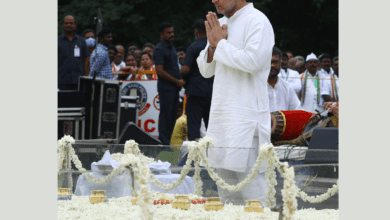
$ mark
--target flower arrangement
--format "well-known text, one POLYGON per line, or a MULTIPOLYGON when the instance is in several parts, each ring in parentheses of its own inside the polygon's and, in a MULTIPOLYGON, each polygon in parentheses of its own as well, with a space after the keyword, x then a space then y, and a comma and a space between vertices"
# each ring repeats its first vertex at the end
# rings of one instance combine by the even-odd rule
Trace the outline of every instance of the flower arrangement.
MULTIPOLYGON (((68 154, 78 170, 90 181, 98 184, 110 181, 124 169, 131 166, 135 176, 135 184, 138 196, 138 200, 137 204, 141 207, 141 219, 150 220, 153 218, 152 203, 153 194, 150 190, 149 179, 158 187, 166 191, 172 190, 182 183, 188 172, 191 166, 191 162, 195 161, 195 172, 194 179, 196 188, 192 203, 203 203, 203 201, 198 199, 202 194, 202 182, 200 176, 200 161, 201 159, 211 177, 217 185, 226 190, 231 191, 240 191, 249 185, 257 175, 261 167, 262 161, 265 160, 267 164, 266 178, 269 189, 266 196, 268 206, 274 206, 276 202, 275 197, 276 174, 275 169, 276 166, 284 179, 284 186, 282 193, 284 204, 283 214, 285 219, 290 220, 297 208, 297 202, 296 197, 299 196, 302 200, 317 203, 324 201, 335 194, 339 187, 339 182, 322 195, 313 196, 309 196, 304 192, 298 189, 294 182, 294 171, 293 167, 288 167, 287 163, 281 163, 278 158, 272 144, 265 144, 260 147, 260 152, 255 164, 250 175, 241 182, 234 186, 228 184, 214 172, 207 158, 204 153, 206 149, 214 146, 214 141, 210 138, 206 136, 197 142, 193 141, 188 144, 189 151, 188 158, 179 178, 171 184, 165 184, 158 180, 150 171, 146 164, 154 160, 145 156, 139 151, 138 144, 134 140, 130 140, 125 143, 124 154, 113 154, 111 158, 119 160, 119 166, 103 179, 96 179, 86 172, 71 145, 75 142, 72 137, 65 135, 58 143, 57 168, 58 172, 71 162, 66 159, 68 154)), ((167 204, 170 200, 157 200, 153 204, 167 204)))

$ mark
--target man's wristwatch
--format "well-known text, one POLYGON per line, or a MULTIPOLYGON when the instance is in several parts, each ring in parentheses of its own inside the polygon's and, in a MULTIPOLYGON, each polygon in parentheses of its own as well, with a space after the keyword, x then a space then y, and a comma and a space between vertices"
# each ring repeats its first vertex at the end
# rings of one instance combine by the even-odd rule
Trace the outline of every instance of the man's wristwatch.
POLYGON ((215 47, 213 47, 209 46, 209 49, 214 50, 217 48, 215 47))

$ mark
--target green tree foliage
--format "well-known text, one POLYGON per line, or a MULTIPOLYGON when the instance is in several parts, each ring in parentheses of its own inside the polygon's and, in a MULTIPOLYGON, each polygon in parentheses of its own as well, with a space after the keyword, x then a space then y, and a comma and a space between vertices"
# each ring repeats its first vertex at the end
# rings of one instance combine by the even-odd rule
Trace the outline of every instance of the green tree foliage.
MULTIPOLYGON (((214 6, 210 0, 140 0, 125 1, 121 0, 60 0, 58 4, 58 34, 62 33, 62 22, 65 15, 72 15, 76 18, 77 26, 76 33, 80 34, 86 28, 95 29, 93 20, 97 15, 98 8, 100 8, 103 16, 103 25, 111 29, 113 36, 113 45, 120 44, 125 46, 134 40, 141 46, 147 42, 157 44, 160 39, 158 28, 159 24, 165 21, 173 24, 175 31, 175 38, 174 45, 187 47, 194 41, 193 26, 197 19, 204 18, 208 11, 216 11, 214 6)), ((276 45, 283 50, 291 50, 296 55, 306 55, 312 52, 318 54, 327 52, 333 55, 338 48, 338 0, 332 0, 289 1, 283 0, 252 0, 256 8, 266 14, 274 28, 276 45)))

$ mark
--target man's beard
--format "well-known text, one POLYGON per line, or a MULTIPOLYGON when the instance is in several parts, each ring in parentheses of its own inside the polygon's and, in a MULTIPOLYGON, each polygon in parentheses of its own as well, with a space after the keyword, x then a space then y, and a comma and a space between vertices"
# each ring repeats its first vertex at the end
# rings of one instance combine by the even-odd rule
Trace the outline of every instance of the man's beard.
POLYGON ((217 7, 216 6, 217 12, 217 13, 222 14, 225 16, 226 16, 233 11, 235 7, 237 4, 237 0, 232 0, 230 1, 235 2, 226 8, 225 9, 223 13, 219 11, 217 7))
POLYGON ((276 78, 278 75, 280 71, 280 70, 275 69, 277 68, 271 68, 271 72, 273 69, 276 73, 277 74, 272 74, 274 73, 270 72, 269 77, 270 78, 276 78))

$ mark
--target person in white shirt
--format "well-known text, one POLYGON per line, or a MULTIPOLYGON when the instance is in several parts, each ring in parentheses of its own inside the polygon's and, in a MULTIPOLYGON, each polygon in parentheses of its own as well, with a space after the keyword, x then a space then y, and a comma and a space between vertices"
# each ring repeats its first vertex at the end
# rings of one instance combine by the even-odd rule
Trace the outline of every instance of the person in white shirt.
MULTIPOLYGON (((119 71, 121 68, 126 66, 125 62, 123 61, 124 59, 124 53, 125 51, 123 46, 121 45, 116 45, 115 48, 117 49, 117 53, 114 57, 114 59, 112 64, 112 68, 113 72, 115 71, 119 71)), ((114 75, 113 79, 118 79, 118 75, 114 75)))
POLYGON ((302 108, 306 111, 316 113, 316 109, 321 112, 325 110, 323 106, 324 100, 320 94, 323 89, 323 81, 325 77, 322 73, 317 70, 317 56, 313 53, 312 53, 306 57, 306 72, 302 73, 300 78, 302 87, 300 94, 301 104, 302 108))
POLYGON ((284 52, 282 53, 281 66, 281 70, 287 71, 289 59, 287 54, 284 52))
POLYGON ((296 71, 294 69, 295 63, 298 61, 294 58, 291 58, 288 62, 288 68, 284 69, 282 67, 278 76, 282 79, 286 81, 291 87, 295 92, 297 96, 298 95, 301 89, 301 84, 299 78, 299 73, 296 71))
POLYGON ((330 74, 323 83, 323 90, 321 91, 321 95, 326 102, 332 102, 339 101, 339 77, 338 58, 337 56, 333 58, 332 63, 333 63, 332 66, 334 71, 333 74, 330 74))
POLYGON ((279 79, 278 74, 281 69, 281 61, 280 57, 282 53, 279 48, 275 47, 273 49, 271 63, 271 69, 268 78, 268 92, 269 100, 270 112, 276 111, 287 110, 303 110, 300 105, 300 102, 296 94, 287 82, 279 79))
POLYGON ((320 69, 321 73, 325 76, 331 76, 329 75, 333 74, 333 69, 331 68, 332 62, 332 58, 330 54, 326 53, 324 53, 317 59, 319 59, 320 69))
MULTIPOLYGON (((208 159, 212 167, 216 168, 217 174, 229 184, 236 185, 241 182, 250 174, 258 156, 260 146, 266 143, 270 143, 271 125, 267 87, 267 80, 270 68, 273 47, 275 40, 273 29, 267 17, 261 12, 253 7, 253 3, 248 3, 244 0, 240 1, 221 0, 213 2, 217 8, 217 12, 226 16, 218 20, 216 13, 210 11, 206 16, 207 20, 205 23, 208 43, 197 59, 199 70, 203 77, 208 78, 215 76, 214 80, 209 122, 207 136, 212 138, 216 146, 207 150, 208 159)), ((238 192, 230 192, 218 187, 218 191, 223 203, 227 201, 234 204, 245 205, 245 200, 252 199, 262 200, 262 206, 266 206, 266 193, 268 189, 265 177, 266 165, 264 160, 259 172, 253 181, 244 189, 238 192)))

